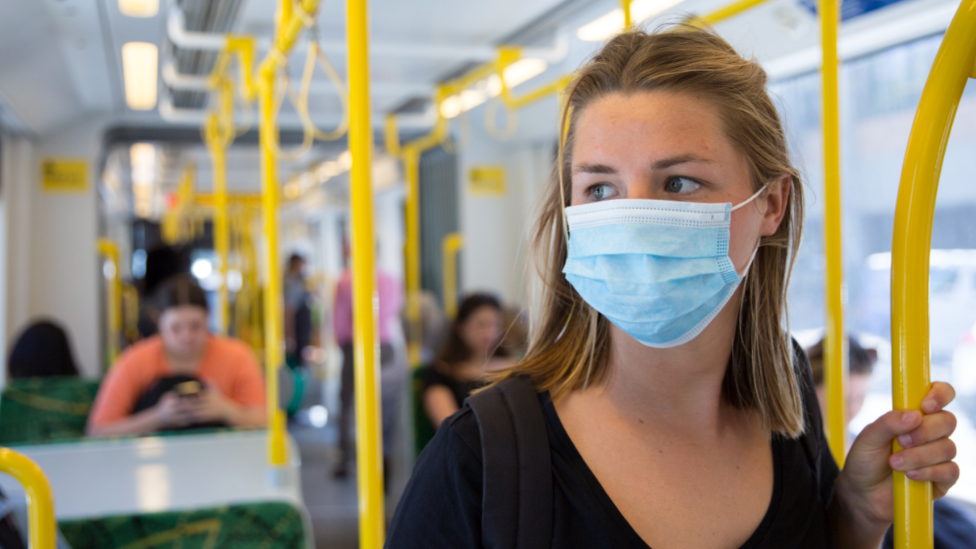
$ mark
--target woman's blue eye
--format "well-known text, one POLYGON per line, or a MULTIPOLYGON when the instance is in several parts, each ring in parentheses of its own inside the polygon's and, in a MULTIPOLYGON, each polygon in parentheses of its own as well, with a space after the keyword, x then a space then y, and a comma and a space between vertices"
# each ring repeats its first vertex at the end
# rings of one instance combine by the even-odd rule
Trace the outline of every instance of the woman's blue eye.
POLYGON ((590 187, 589 192, 592 198, 596 200, 601 200, 612 197, 617 194, 615 189, 610 184, 598 184, 590 187))
POLYGON ((701 184, 688 177, 673 177, 667 181, 665 190, 670 193, 684 194, 693 192, 701 187, 701 184))

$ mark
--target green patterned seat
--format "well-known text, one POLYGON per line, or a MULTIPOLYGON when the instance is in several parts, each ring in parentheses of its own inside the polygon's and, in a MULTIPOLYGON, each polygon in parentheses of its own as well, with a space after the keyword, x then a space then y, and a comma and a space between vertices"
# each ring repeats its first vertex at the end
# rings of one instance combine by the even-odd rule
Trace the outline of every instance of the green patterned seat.
POLYGON ((0 396, 0 445, 27 444, 80 438, 84 436, 86 421, 99 386, 99 381, 90 381, 74 377, 55 377, 51 378, 34 378, 10 380, 0 396))
POLYGON ((300 510, 285 501, 228 505, 216 508, 126 516, 106 517, 94 519, 63 521, 59 523, 63 535, 73 549, 307 549, 303 518, 300 510))

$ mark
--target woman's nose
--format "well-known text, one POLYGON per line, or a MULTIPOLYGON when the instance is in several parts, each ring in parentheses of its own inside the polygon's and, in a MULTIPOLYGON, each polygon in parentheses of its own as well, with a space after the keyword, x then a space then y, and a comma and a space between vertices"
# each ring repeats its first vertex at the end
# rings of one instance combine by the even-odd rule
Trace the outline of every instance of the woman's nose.
POLYGON ((640 177, 629 178, 625 183, 626 187, 624 197, 630 199, 651 199, 660 198, 657 194, 651 182, 648 178, 640 177))

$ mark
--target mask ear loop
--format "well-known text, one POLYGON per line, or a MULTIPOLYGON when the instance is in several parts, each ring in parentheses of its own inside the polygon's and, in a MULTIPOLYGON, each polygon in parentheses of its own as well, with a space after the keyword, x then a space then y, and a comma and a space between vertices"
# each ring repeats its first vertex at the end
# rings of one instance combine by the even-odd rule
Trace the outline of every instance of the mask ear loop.
MULTIPOLYGON (((769 183, 767 182, 750 197, 736 206, 732 207, 731 211, 738 210, 756 199, 768 189, 769 183)), ((748 274, 761 246, 761 236, 755 246, 749 261, 747 264, 741 277, 744 280, 748 274)))
POLYGON ((747 199, 736 206, 732 207, 731 211, 735 211, 743 207, 753 201, 760 196, 763 192, 767 190, 769 183, 763 184, 763 186, 747 199))

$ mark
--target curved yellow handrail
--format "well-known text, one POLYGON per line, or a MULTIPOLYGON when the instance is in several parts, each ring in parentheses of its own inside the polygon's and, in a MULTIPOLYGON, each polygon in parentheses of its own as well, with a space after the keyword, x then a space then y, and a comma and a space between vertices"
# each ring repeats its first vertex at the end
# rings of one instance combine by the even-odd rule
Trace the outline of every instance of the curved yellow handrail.
MULTIPOLYGON (((939 180, 944 154, 958 105, 968 79, 973 74, 976 63, 976 0, 963 0, 945 35, 922 94, 907 147, 896 208, 892 255, 892 368, 894 408, 920 410, 921 400, 930 388, 929 365, 929 318, 928 297, 931 236, 939 180)), ((900 549, 929 549, 933 548, 932 495, 930 483, 913 481, 897 471, 894 476, 895 548, 900 549)), ((893 442, 894 451, 900 450, 899 444, 893 442)))
POLYGON ((442 291, 445 316, 449 319, 456 317, 458 305, 457 254, 464 245, 464 237, 459 233, 450 233, 443 238, 442 243, 442 291))
POLYGON ((0 471, 10 475, 23 485, 28 499, 28 541, 30 549, 56 549, 57 539, 53 494, 48 481, 44 473, 36 463, 22 454, 8 448, 0 448, 0 471))
POLYGON ((319 0, 303 0, 297 4, 292 0, 280 0, 274 41, 271 49, 258 67, 257 82, 260 117, 259 139, 262 180, 262 217, 265 246, 267 282, 264 294, 266 398, 268 413, 269 445, 269 461, 272 466, 284 466, 288 459, 285 431, 286 419, 278 404, 278 367, 284 357, 283 330, 282 282, 279 264, 277 214, 279 191, 277 168, 277 125, 275 121, 275 84, 277 72, 296 42, 308 19, 313 20, 318 8, 319 0))
POLYGON ((107 338, 109 368, 114 364, 120 352, 120 336, 122 313, 121 305, 122 287, 120 275, 120 254, 118 245, 112 240, 107 238, 101 238, 97 241, 98 253, 113 262, 113 273, 109 280, 107 300, 108 331, 107 338))

